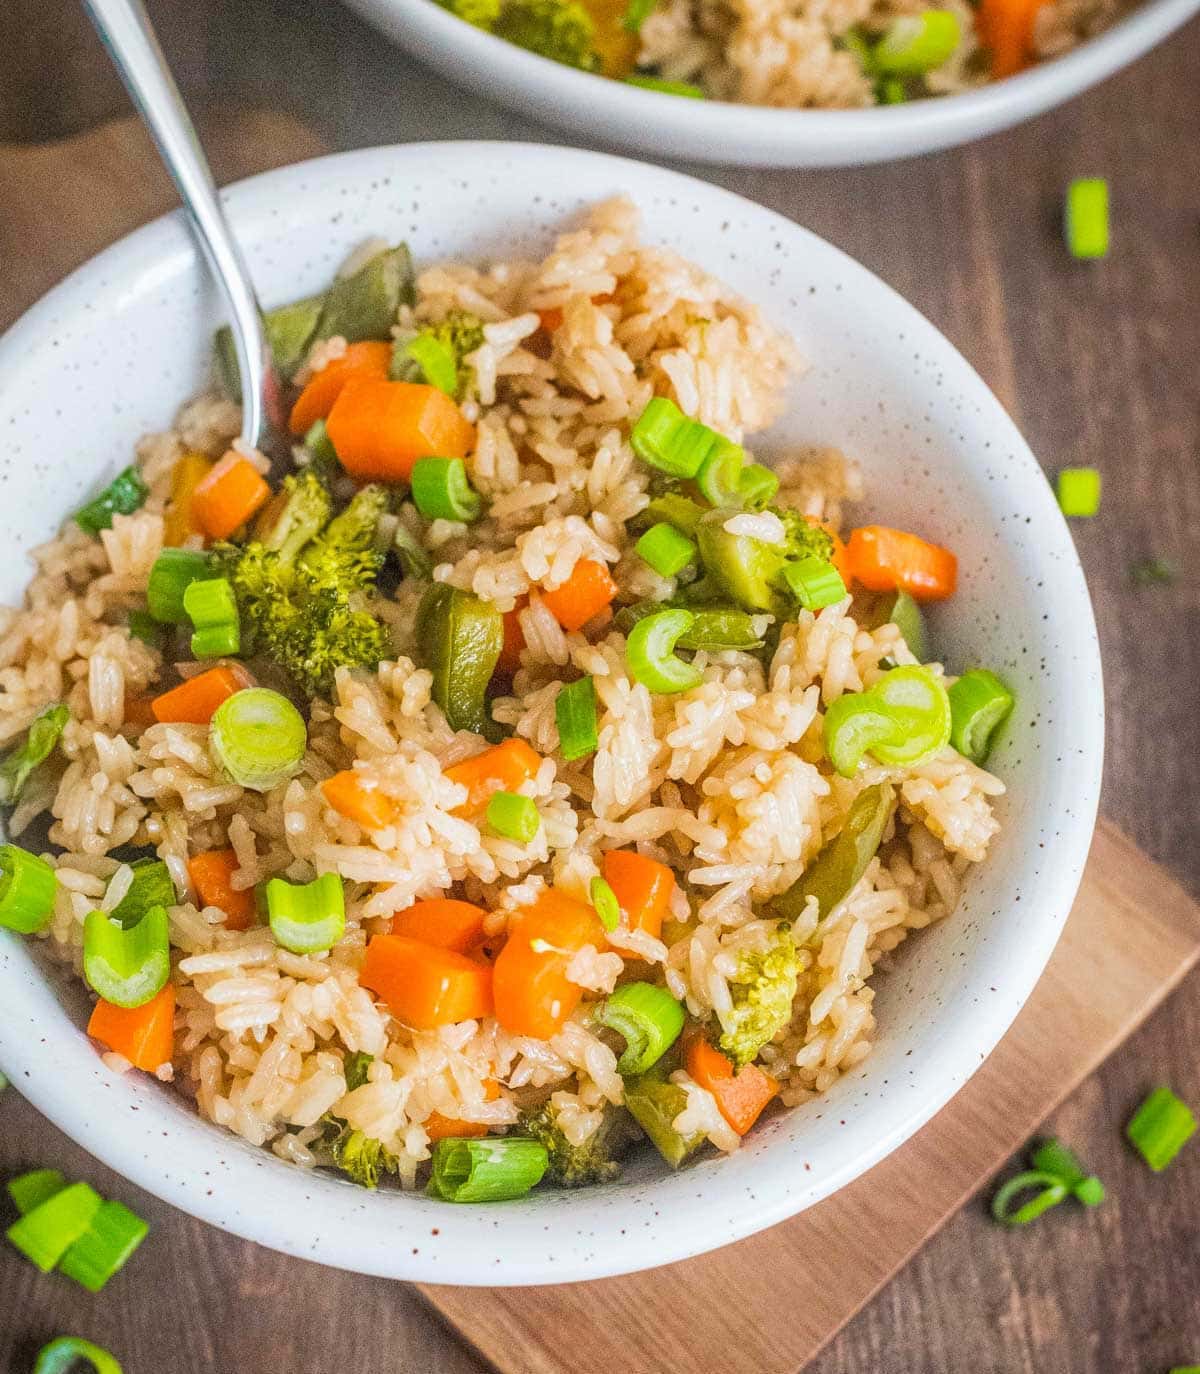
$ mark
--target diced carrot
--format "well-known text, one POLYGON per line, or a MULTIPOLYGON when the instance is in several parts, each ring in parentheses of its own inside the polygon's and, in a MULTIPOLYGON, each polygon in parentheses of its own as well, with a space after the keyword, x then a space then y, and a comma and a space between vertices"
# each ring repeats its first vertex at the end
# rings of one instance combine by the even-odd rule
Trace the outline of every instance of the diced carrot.
POLYGON ((542 329, 548 333, 552 333, 562 326, 564 318, 562 309, 556 306, 537 311, 542 329))
POLYGON ((494 965, 493 987, 496 1017, 511 1034, 546 1039, 557 1033, 580 1001, 583 988, 567 979, 565 971, 573 955, 584 945, 591 943, 598 951, 606 948, 605 931, 592 907, 548 888, 511 923, 508 938, 494 965))
POLYGON ((445 777, 468 788, 468 800, 454 812, 461 815, 479 808, 498 790, 517 792, 522 784, 535 776, 542 763, 541 757, 521 738, 514 736, 505 741, 445 770, 445 777))
POLYGON ((230 930, 239 931, 247 929, 255 922, 255 898, 253 889, 235 889, 232 885, 232 873, 240 867, 235 851, 231 849, 198 853, 187 861, 188 871, 202 905, 216 907, 226 914, 225 927, 230 930))
POLYGON ((202 532, 193 511, 193 500, 196 488, 210 473, 215 464, 203 454, 187 451, 176 462, 172 470, 172 490, 164 521, 164 544, 169 547, 181 546, 191 536, 202 532))
POLYGON ((503 614, 503 639, 501 651, 496 667, 496 671, 510 676, 516 672, 520 666, 520 654, 525 645, 524 634, 518 617, 527 604, 527 598, 521 598, 513 609, 503 614))
POLYGON ((644 931, 656 939, 660 938, 664 919, 668 912, 676 878, 670 868, 635 851, 629 850, 610 850, 604 856, 603 867, 604 877, 627 916, 630 929, 644 931))
POLYGON ((179 686, 154 698, 151 703, 151 710, 159 723, 177 723, 208 724, 218 707, 227 699, 243 689, 254 686, 254 680, 247 670, 236 664, 222 664, 184 682, 179 686))
POLYGON ((569 631, 578 630, 602 610, 608 607, 617 594, 618 588, 604 564, 590 559, 579 559, 566 582, 554 590, 543 592, 542 597, 544 603, 562 626, 569 631))
MULTIPOLYGON (((452 1137, 464 1138, 471 1137, 482 1137, 488 1134, 487 1124, 449 1118, 438 1112, 434 1112, 422 1123, 431 1141, 452 1137)), ((491 1079, 484 1081, 484 1101, 495 1101, 499 1096, 499 1084, 491 1079)))
POLYGON ((321 787, 327 801, 332 808, 367 831, 377 831, 392 825, 398 817, 398 807, 395 801, 365 780, 360 772, 352 769, 342 771, 323 781, 321 787))
POLYGON ((478 945, 483 935, 484 923, 488 913, 482 908, 471 903, 447 898, 419 900, 408 908, 397 913, 392 920, 391 933, 465 954, 478 945))
POLYGON ((387 380, 391 361, 392 345, 387 342, 368 340, 349 344, 343 354, 330 360, 321 370, 314 373, 301 392, 290 413, 289 427, 293 435, 303 436, 317 420, 327 418, 346 383, 352 379, 387 380))
POLYGON ((846 555, 853 579, 869 590, 876 591, 903 590, 918 601, 942 600, 954 594, 957 580, 957 561, 953 552, 928 542, 912 533, 882 526, 868 526, 853 530, 846 546, 846 555))
POLYGON ((1017 74, 1032 62, 1035 18, 1045 0, 981 0, 975 16, 976 30, 981 46, 989 50, 991 58, 990 76, 995 80, 1017 74))
POLYGON ((748 1064, 735 1074, 732 1062, 701 1035, 696 1033, 689 1039, 685 1049, 685 1067, 693 1080, 712 1094, 723 1117, 739 1135, 745 1135, 767 1105, 781 1090, 775 1079, 753 1064, 748 1064))
POLYGON ((398 935, 380 934, 371 938, 359 975, 360 984, 378 994, 401 1023, 417 1029, 431 1029, 488 1015, 492 1010, 492 968, 458 953, 398 935))
POLYGON ((254 466, 245 457, 232 450, 216 463, 194 488, 191 500, 191 515, 200 531, 209 538, 222 539, 229 537, 255 514, 270 497, 270 487, 254 466))
POLYGON ((94 1007, 87 1028, 87 1033, 127 1060, 136 1068, 152 1073, 172 1059, 175 1006, 175 986, 168 982, 151 1000, 136 1008, 122 1008, 101 999, 94 1007))
POLYGON ((465 457, 474 445, 475 431, 452 399, 436 387, 415 383, 354 379, 344 386, 327 418, 327 431, 343 468, 356 478, 389 482, 407 481, 417 460, 426 456, 465 457))

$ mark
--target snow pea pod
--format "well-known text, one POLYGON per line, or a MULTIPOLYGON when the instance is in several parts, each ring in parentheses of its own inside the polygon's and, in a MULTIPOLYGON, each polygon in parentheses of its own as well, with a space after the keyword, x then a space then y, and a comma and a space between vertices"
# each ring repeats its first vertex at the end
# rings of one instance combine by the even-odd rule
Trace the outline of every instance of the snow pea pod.
POLYGON ((445 714, 451 727, 490 736, 493 726, 487 709, 486 691, 503 646, 503 617, 495 606, 457 588, 439 582, 430 587, 421 601, 417 614, 416 629, 423 662, 433 675, 432 697, 445 714))
POLYGON ((639 1077, 626 1079, 624 1086, 626 1107, 665 1161, 673 1168, 677 1168, 705 1142, 704 1133, 681 1136, 672 1123, 687 1107, 687 1093, 683 1087, 669 1080, 669 1072, 678 1066, 673 1055, 669 1055, 639 1077))

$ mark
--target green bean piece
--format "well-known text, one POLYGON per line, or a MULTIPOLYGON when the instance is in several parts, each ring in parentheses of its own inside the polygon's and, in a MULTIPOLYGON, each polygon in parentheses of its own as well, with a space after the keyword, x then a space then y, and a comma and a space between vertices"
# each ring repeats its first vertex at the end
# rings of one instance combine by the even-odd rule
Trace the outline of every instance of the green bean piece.
POLYGON ((705 512, 702 506, 688 497, 675 492, 668 492, 653 499, 639 518, 649 525, 660 522, 665 522, 690 535, 705 512))
POLYGON ((439 582, 428 589, 418 608, 416 627, 423 663, 433 674, 432 697, 444 712, 451 727, 489 735, 493 728, 485 695, 503 645, 503 618, 495 606, 457 588, 439 582))
POLYGON ((666 1163, 676 1170, 704 1143, 705 1135, 700 1132, 685 1137, 675 1129, 673 1122, 687 1107, 687 1094, 683 1087, 668 1080, 670 1072, 678 1066, 675 1055, 670 1053, 642 1075, 625 1080, 625 1105, 666 1163))
POLYGON ((388 340, 400 306, 413 303, 413 271, 410 253, 406 245, 401 244, 376 255, 351 276, 335 281, 326 293, 316 333, 317 338, 344 337, 350 342, 369 340, 388 340))
MULTIPOLYGON (((284 379, 289 380, 299 368, 315 335, 323 304, 324 296, 317 295, 264 312, 264 323, 266 336, 276 368, 284 379)), ((241 390, 236 351, 230 326, 224 325, 217 330, 214 339, 214 350, 218 375, 224 390, 234 401, 241 402, 241 390)))
POLYGON ((801 916, 809 899, 816 898, 819 919, 824 920, 857 884, 877 851, 894 808, 895 794, 891 784, 882 783, 866 787, 854 801, 841 830, 823 846, 802 875, 787 889, 770 903, 772 915, 794 922, 801 916))

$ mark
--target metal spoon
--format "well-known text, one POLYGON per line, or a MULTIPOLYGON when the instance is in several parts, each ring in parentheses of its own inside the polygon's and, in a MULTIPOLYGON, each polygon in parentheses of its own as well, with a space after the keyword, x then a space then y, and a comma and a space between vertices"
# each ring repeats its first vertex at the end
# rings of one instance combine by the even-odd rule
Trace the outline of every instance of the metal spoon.
POLYGON ((177 187, 197 241, 228 303, 242 394, 242 440, 268 454, 281 455, 289 449, 284 421, 283 390, 266 337, 262 312, 242 256, 223 213, 212 174, 190 118, 140 0, 83 0, 84 6, 106 46, 177 187))

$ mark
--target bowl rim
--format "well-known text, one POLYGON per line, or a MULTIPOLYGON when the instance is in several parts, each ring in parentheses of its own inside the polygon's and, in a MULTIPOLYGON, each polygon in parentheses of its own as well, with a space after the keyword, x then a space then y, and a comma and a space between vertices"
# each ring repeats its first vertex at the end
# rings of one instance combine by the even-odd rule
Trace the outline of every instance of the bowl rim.
MULTIPOLYGON (((223 192, 234 225, 270 215, 293 183, 325 174, 367 180, 384 166, 393 176, 405 163, 468 170, 474 157, 486 168, 500 152, 519 162, 564 153, 618 177, 652 174, 717 207, 768 219, 781 231, 822 244, 851 273, 899 307, 909 339, 927 339, 960 363, 964 397, 981 400, 1024 474, 1039 478, 1034 504, 1055 517, 1058 540, 1038 556, 1054 559, 1056 586, 1071 615, 1061 617, 1065 640, 1088 668, 1072 707, 1081 760, 1071 778, 1071 841, 1057 864, 1041 872, 1039 898, 1046 917, 1006 967, 1005 995, 975 1010, 976 1025, 968 1044, 948 1035, 929 1058, 930 1087, 893 1112, 891 1128, 812 1183, 793 1172, 753 1195, 753 1204, 705 1229, 665 1215, 629 1237, 590 1208, 591 1249, 547 1258, 520 1232, 528 1253, 497 1270, 488 1247, 503 1214, 495 1209, 439 1207, 434 1225, 443 1229, 450 1258, 439 1263, 395 1243, 397 1224, 430 1222, 429 1204, 411 1195, 370 1194, 331 1179, 347 1196, 337 1227, 317 1235, 300 1202, 307 1175, 232 1137, 231 1149, 252 1153, 241 1178, 252 1204, 246 1212, 220 1188, 205 1189, 200 1175, 230 1161, 215 1159, 213 1128, 186 1103, 170 1158, 135 1149, 124 1114, 114 1111, 108 1081, 88 1081, 81 1068, 64 1086, 50 1069, 62 1069, 45 1040, 21 1032, 22 1014, 34 1010, 34 992, 23 987, 8 952, 22 948, 21 938, 0 931, 0 986, 13 983, 11 1013, 0 1019, 0 1046, 9 1076, 34 1106, 103 1162, 148 1191, 203 1220, 277 1250, 355 1271, 402 1279, 467 1285, 542 1284, 605 1277, 674 1262, 736 1240, 784 1220, 859 1177, 910 1136, 949 1101, 994 1048, 1028 998, 1061 933, 1082 875, 1098 806, 1103 750, 1103 696, 1094 617, 1075 547, 1035 459, 1006 412, 965 358, 929 321, 872 272, 818 236, 746 199, 695 178, 609 155, 523 144, 473 142, 386 146, 330 155, 248 178, 223 192)), ((87 285, 104 279, 108 288, 145 270, 146 263, 201 262, 179 210, 128 235, 75 271, 21 317, 0 340, 0 363, 11 361, 19 384, 20 361, 61 317, 75 312, 87 285)), ((161 1087, 148 1080, 133 1089, 150 1102, 161 1087)), ((567 1194, 563 1207, 586 1208, 580 1194, 567 1194)), ((722 1197, 722 1189, 709 1184, 710 1202, 722 1197)), ((687 1174, 659 1180, 664 1190, 687 1174)), ((1048 814, 1060 814, 1049 800, 1042 803, 1048 814)), ((68 1027, 87 1046, 81 1029, 68 1027)))
POLYGON ((803 165, 847 165, 910 156, 977 138, 1030 118, 1070 98, 1141 56, 1200 10, 1200 0, 1146 0, 1107 29, 1066 52, 1004 80, 948 96, 864 109, 784 109, 721 101, 684 101, 562 65, 509 43, 458 18, 432 0, 344 0, 351 8, 408 44, 417 55, 483 88, 551 123, 570 123, 571 116, 626 145, 647 149, 652 156, 671 149, 710 163, 785 163, 804 153, 803 165))

